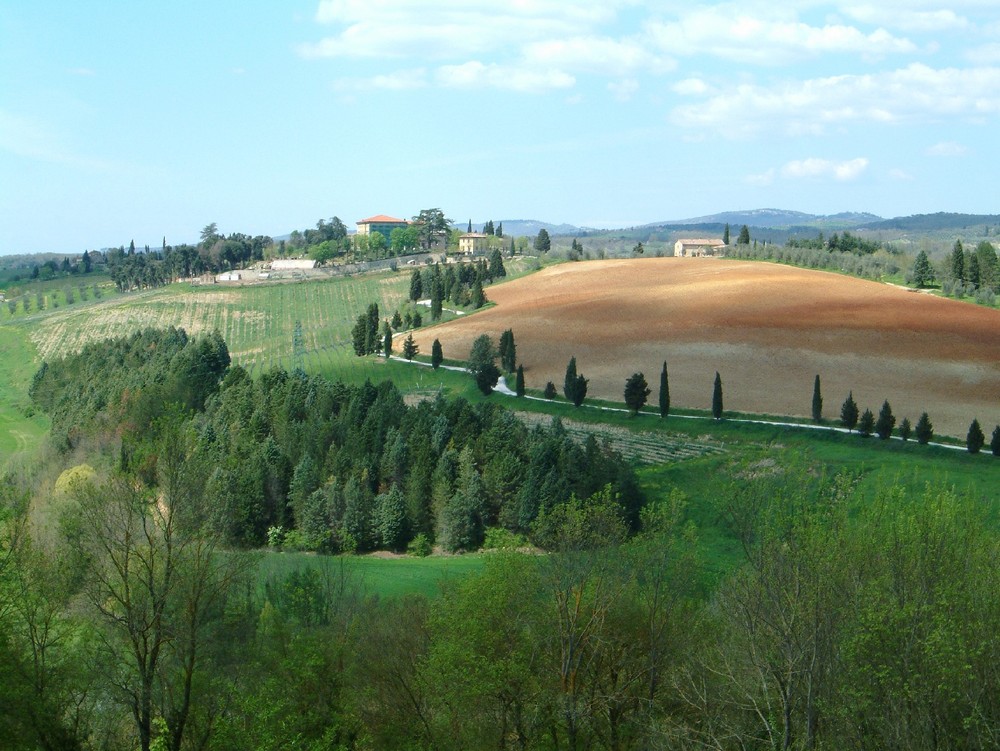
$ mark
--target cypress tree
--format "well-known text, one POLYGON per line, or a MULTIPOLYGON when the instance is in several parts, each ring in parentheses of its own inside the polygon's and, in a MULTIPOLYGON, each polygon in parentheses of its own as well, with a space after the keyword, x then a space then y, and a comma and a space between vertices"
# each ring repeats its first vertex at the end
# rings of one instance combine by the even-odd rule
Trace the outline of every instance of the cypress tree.
POLYGON ((716 372, 713 390, 712 403, 712 415, 717 420, 721 420, 723 413, 723 398, 721 378, 718 372, 716 372))
POLYGON ((550 400, 555 399, 557 395, 557 391, 555 386, 550 380, 546 385, 544 392, 544 398, 550 400))
POLYGON ((441 343, 438 339, 435 339, 432 344, 431 363, 433 369, 437 369, 443 360, 443 355, 441 343))
POLYGON ((817 423, 822 423, 822 411, 823 401, 821 393, 820 378, 818 374, 816 374, 814 382, 814 387, 812 399, 812 420, 817 423))
POLYGON ((665 360, 662 367, 660 379, 659 400, 659 409, 661 418, 665 418, 669 415, 670 404, 669 383, 667 365, 665 360))
POLYGON ((420 271, 415 269, 411 276, 409 295, 409 300, 416 302, 421 298, 423 290, 422 278, 420 271))
POLYGON ((964 283, 966 278, 964 258, 964 250, 960 240, 956 240, 953 250, 951 254, 950 262, 953 280, 964 283))
POLYGON ((574 401, 574 392, 577 382, 577 369, 575 356, 572 356, 567 366, 564 381, 563 393, 567 400, 574 401))
POLYGON ((997 425, 993 431, 990 445, 992 456, 1000 456, 1000 425, 997 425))
POLYGON ((525 393, 525 386, 523 370, 523 365, 518 365, 516 375, 515 388, 515 392, 518 397, 523 397, 525 393))
POLYGON ((985 437, 983 432, 977 419, 974 419, 970 425, 967 435, 967 448, 970 454, 978 454, 985 442, 985 437))
POLYGON ((384 355, 386 359, 390 358, 392 351, 392 332, 387 322, 384 326, 383 347, 384 355))
POLYGON ((912 428, 909 419, 904 417, 900 424, 899 431, 898 431, 901 438, 904 442, 908 441, 910 436, 912 432, 912 428))

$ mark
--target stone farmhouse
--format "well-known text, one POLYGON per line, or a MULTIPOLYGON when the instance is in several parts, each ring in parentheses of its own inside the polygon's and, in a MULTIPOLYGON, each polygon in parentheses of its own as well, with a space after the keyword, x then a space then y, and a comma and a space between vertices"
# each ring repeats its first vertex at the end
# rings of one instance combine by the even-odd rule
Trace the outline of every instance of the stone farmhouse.
POLYGON ((721 257, 725 255, 725 250, 726 246, 722 239, 679 239, 675 242, 674 249, 674 257, 721 257))

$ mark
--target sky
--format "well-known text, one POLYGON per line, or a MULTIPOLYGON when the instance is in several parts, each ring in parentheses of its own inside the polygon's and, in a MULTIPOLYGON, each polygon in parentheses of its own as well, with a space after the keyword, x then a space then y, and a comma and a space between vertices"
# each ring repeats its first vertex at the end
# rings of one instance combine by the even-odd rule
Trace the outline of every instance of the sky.
POLYGON ((457 223, 521 218, 612 229, 741 209, 776 208, 823 214, 862 210, 887 217, 942 211, 999 214, 997 182, 1000 177, 1000 4, 994 0, 775 0, 633 2, 629 0, 242 0, 96 3, 0 0, 0 253, 81 251, 109 246, 196 242, 202 228, 214 221, 222 233, 281 235, 338 216, 349 226, 376 213, 409 218, 425 208, 440 208, 457 223))

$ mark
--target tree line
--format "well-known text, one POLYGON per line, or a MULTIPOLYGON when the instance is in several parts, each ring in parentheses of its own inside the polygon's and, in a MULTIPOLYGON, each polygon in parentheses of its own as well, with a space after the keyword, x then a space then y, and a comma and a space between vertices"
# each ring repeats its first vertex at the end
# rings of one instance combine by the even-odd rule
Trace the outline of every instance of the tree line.
POLYGON ((85 347, 80 353, 44 362, 29 389, 33 403, 52 417, 52 444, 64 453, 92 446, 117 446, 116 468, 155 492, 163 451, 158 426, 175 409, 186 416, 181 426, 192 433, 193 447, 211 469, 205 484, 215 503, 207 523, 229 546, 256 547, 276 537, 292 548, 328 551, 405 550, 417 536, 450 550, 477 549, 491 526, 530 536, 537 515, 573 497, 587 499, 609 487, 633 529, 644 501, 630 467, 617 454, 593 440, 578 446, 556 422, 551 428, 528 428, 499 406, 438 399, 409 407, 391 382, 354 387, 297 371, 269 370, 254 380, 239 366, 231 366, 225 344, 217 333, 189 339, 182 329, 151 330, 85 347))

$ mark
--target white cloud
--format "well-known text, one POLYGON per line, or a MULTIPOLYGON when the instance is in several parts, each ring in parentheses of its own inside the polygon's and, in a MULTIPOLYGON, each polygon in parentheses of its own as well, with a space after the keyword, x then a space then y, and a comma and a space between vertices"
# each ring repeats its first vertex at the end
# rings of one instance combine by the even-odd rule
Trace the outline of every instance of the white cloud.
POLYGON ((683 96, 700 96, 709 93, 710 89, 708 85, 702 80, 698 78, 689 78, 678 82, 672 86, 672 90, 676 93, 683 96))
POLYGON ((860 22, 896 28, 909 32, 936 32, 953 29, 959 30, 966 29, 969 25, 968 19, 952 10, 937 8, 926 10, 919 10, 912 7, 893 7, 892 3, 883 2, 879 5, 856 5, 843 7, 842 12, 860 22))
POLYGON ((910 181, 914 180, 914 176, 910 173, 900 168, 894 168, 889 171, 889 177, 898 181, 910 181))
POLYGON ((587 73, 614 79, 632 79, 639 73, 661 74, 674 69, 677 62, 653 49, 649 38, 642 33, 612 37, 603 33, 615 25, 619 7, 636 4, 634 0, 516 0, 500 5, 492 0, 432 0, 417 4, 409 0, 323 0, 317 8, 316 21, 334 28, 325 38, 297 45, 296 52, 305 59, 337 58, 378 60, 413 59, 424 65, 439 66, 431 82, 446 86, 482 85, 511 90, 534 91, 574 85, 576 74, 587 73))
POLYGON ((859 54, 867 56, 914 52, 918 49, 911 40, 896 37, 881 28, 866 34, 856 27, 839 24, 812 26, 789 16, 788 9, 774 8, 769 10, 760 8, 748 13, 745 7, 727 3, 722 5, 697 7, 684 13, 676 22, 650 22, 646 28, 665 53, 679 56, 708 55, 741 62, 765 65, 774 65, 815 57, 827 53, 859 54))
POLYGON ((485 64, 479 61, 471 61, 463 64, 442 66, 437 69, 435 77, 440 85, 450 88, 471 88, 476 89, 487 87, 530 93, 536 93, 552 89, 567 88, 575 85, 575 78, 567 73, 554 69, 541 71, 522 67, 493 64, 485 64))
MULTIPOLYGON (((989 65, 1000 64, 1000 42, 983 45, 970 49, 966 53, 966 59, 977 65, 989 65)), ((1000 35, 1000 30, 997 34, 1000 35)))
POLYGON ((765 187, 771 185, 774 181, 776 172, 773 168, 762 173, 749 175, 744 178, 745 183, 758 187, 765 187))
POLYGON ((565 3, 552 0, 515 0, 500 7, 490 0, 437 0, 415 4, 412 0, 325 0, 319 4, 316 16, 318 23, 342 27, 339 32, 318 42, 299 45, 299 53, 306 58, 336 57, 384 58, 416 55, 436 59, 444 59, 472 55, 532 42, 589 35, 592 30, 614 19, 616 3, 593 0, 565 3))
POLYGON ((524 58, 530 64, 547 65, 576 70, 596 72, 612 75, 622 75, 639 70, 649 70, 656 73, 666 72, 676 67, 675 61, 652 53, 645 45, 635 39, 619 40, 602 37, 581 37, 566 39, 549 39, 528 44, 524 49, 524 58))
POLYGON ((634 79, 623 79, 623 80, 612 82, 607 85, 608 90, 612 93, 617 100, 624 102, 630 100, 639 88, 639 83, 634 79))
POLYGON ((819 158, 809 158, 802 160, 797 160, 786 163, 781 169, 782 176, 789 178, 826 178, 831 177, 839 181, 847 181, 855 179, 867 169, 869 162, 868 158, 857 158, 841 162, 837 162, 819 158))
POLYGON ((966 147, 954 141, 948 141, 935 144, 928 148, 925 153, 930 156, 941 157, 956 157, 965 155, 967 151, 966 147))
POLYGON ((766 129, 779 128, 787 134, 822 133, 832 125, 854 122, 874 122, 883 123, 951 118, 978 118, 1000 112, 1000 67, 934 69, 922 64, 912 64, 899 70, 863 75, 843 75, 779 83, 768 86, 743 84, 723 89, 703 102, 679 106, 672 111, 671 118, 679 126, 714 130, 730 137, 748 137, 766 129))

